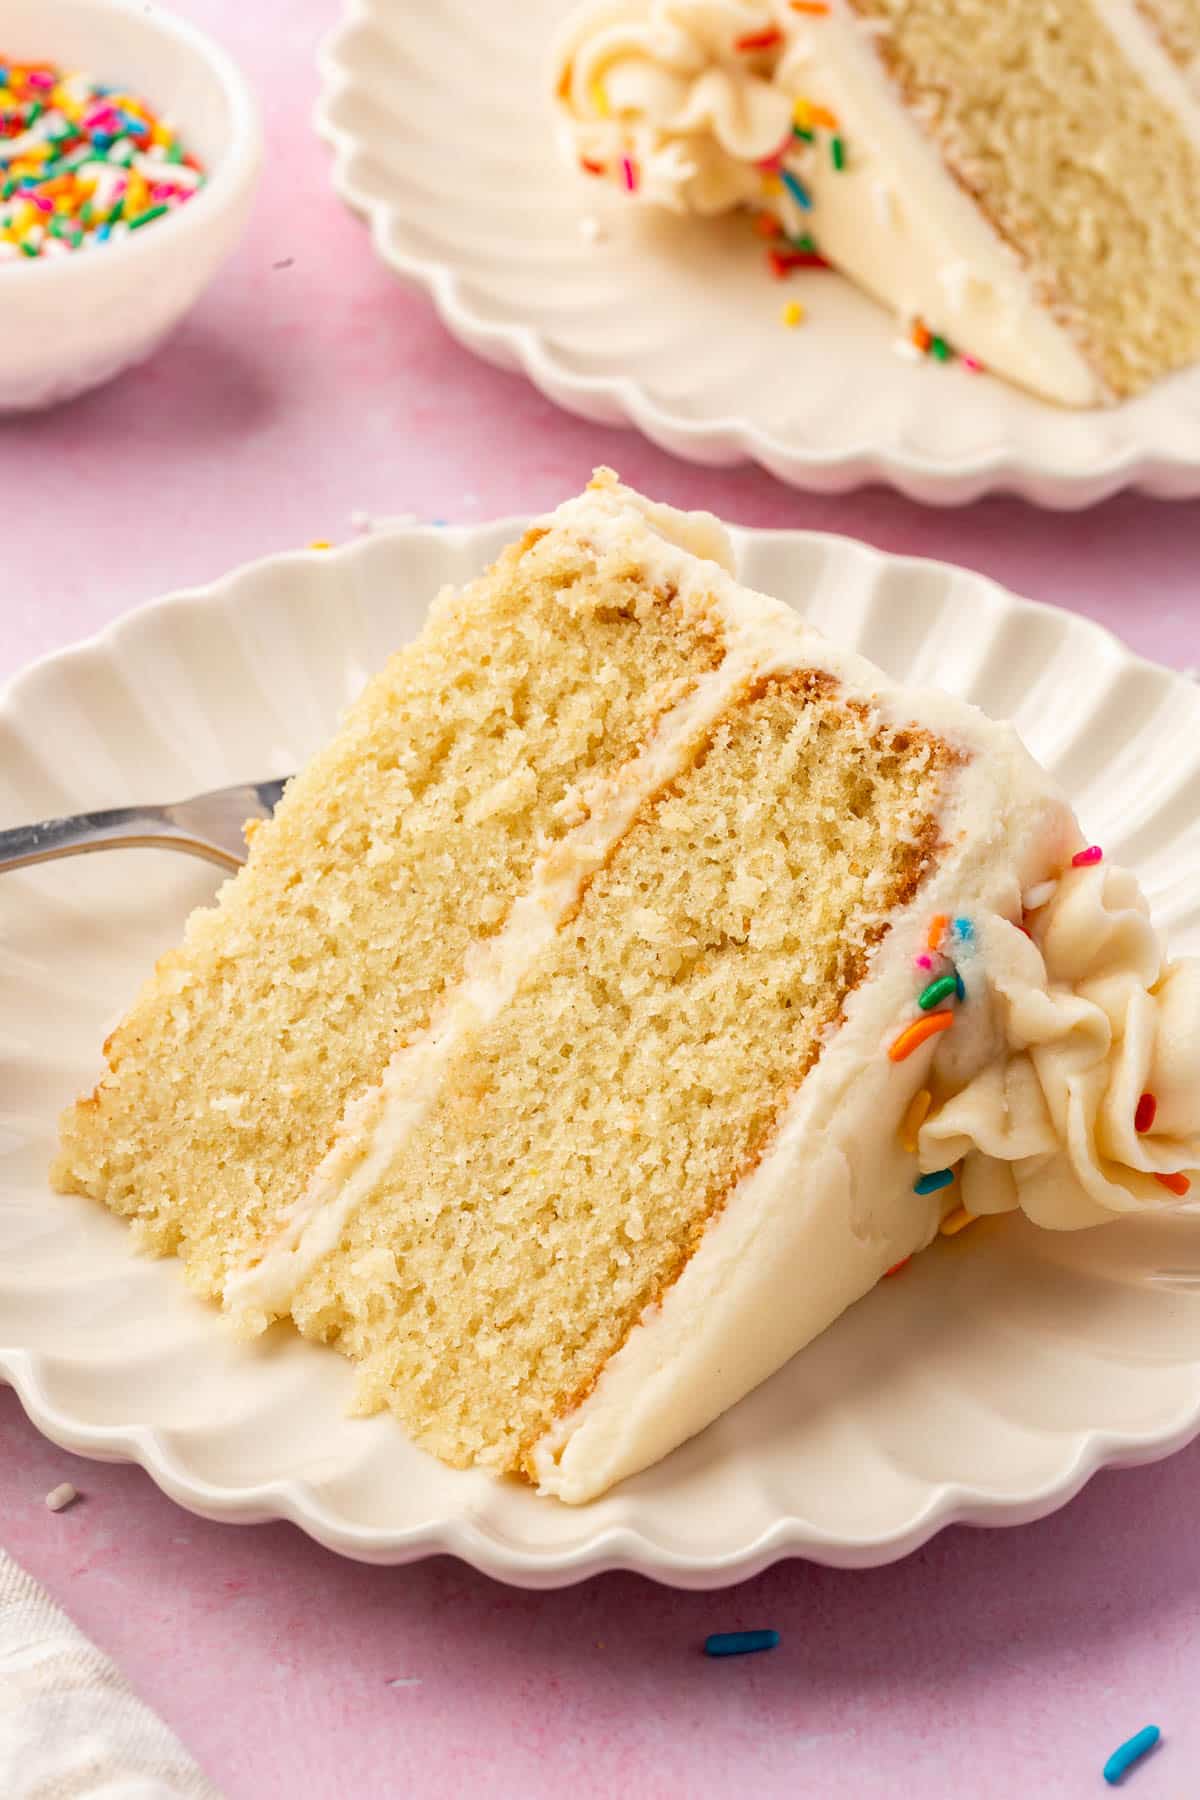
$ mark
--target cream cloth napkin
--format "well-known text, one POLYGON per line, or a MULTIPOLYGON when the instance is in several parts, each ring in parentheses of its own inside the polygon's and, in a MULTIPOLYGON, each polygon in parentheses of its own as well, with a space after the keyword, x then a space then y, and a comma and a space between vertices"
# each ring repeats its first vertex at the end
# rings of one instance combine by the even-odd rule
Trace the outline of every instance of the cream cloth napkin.
POLYGON ((0 1793, 4 1800, 222 1800, 164 1723, 135 1696, 115 1667, 75 1627, 18 1565, 0 1551, 0 1793))

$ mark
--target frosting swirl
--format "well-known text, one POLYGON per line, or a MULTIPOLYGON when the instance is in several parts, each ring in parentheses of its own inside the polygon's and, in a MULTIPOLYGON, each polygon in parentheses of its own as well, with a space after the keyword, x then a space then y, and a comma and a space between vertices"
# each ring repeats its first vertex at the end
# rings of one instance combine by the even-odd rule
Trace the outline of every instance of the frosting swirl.
POLYGON ((987 966, 996 1054, 922 1126, 918 1142, 921 1169, 932 1171, 961 1161, 961 1202, 972 1215, 1020 1208, 1040 1226, 1069 1230, 1098 1223, 1114 1214, 1169 1203, 1169 1192, 1157 1178, 1200 1171, 1200 960, 1164 961, 1161 942, 1149 922, 1145 900, 1128 871, 1105 864, 1068 870, 1030 924, 1031 935, 996 915, 983 922, 980 947, 987 966), (1134 1119, 1143 1093, 1157 1101, 1153 1123, 1139 1134, 1134 1119))
POLYGON ((556 52, 556 91, 573 154, 605 162, 626 151, 636 166, 641 196, 673 210, 716 214, 760 194, 761 178, 755 164, 771 156, 790 135, 792 103, 785 88, 774 84, 775 53, 748 58, 733 48, 739 37, 768 29, 775 23, 772 7, 749 0, 654 0, 649 6, 626 0, 610 0, 574 15, 556 52))

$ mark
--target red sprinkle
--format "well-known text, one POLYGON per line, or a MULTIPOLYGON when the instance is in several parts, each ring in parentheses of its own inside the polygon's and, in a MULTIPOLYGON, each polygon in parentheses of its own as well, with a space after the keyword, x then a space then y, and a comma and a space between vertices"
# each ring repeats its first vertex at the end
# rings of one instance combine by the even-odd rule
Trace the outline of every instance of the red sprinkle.
POLYGON ((638 184, 638 179, 636 167, 630 157, 626 155, 621 157, 621 166, 623 179, 626 190, 631 193, 636 191, 638 184))
POLYGON ((604 164, 588 158, 580 156, 580 165, 589 175, 599 176, 605 174, 606 169, 604 164))
POLYGON ((1182 1198, 1190 1191, 1190 1181, 1188 1177, 1180 1173, 1170 1174, 1156 1173, 1155 1178, 1162 1186, 1175 1195, 1182 1198))
POLYGON ((1100 863, 1103 858, 1103 851, 1099 846, 1093 845, 1076 853, 1072 858, 1072 867, 1079 867, 1091 866, 1100 863))
POLYGON ((893 1276, 899 1272, 912 1260, 911 1255, 902 1259, 894 1265, 885 1271, 885 1278, 893 1276))
POLYGON ((766 157, 755 162, 754 167, 767 172, 777 172, 784 157, 793 148, 793 135, 789 127, 788 135, 775 151, 771 153, 766 157))
POLYGON ((768 253, 768 259, 773 275, 777 278, 781 278, 792 269, 801 267, 826 268, 830 266, 824 258, 815 252, 771 249, 768 253))
POLYGON ((1150 1131, 1155 1121, 1157 1110, 1157 1099, 1152 1093, 1143 1093, 1138 1102, 1135 1114, 1135 1129, 1138 1134, 1143 1134, 1150 1131))
POLYGON ((762 238, 773 238, 783 235, 783 227, 781 222, 770 213, 761 213, 754 219, 754 231, 762 238))
POLYGON ((777 25, 759 31, 745 34, 734 40, 734 48, 739 51, 755 51, 771 48, 783 41, 783 33, 777 25))

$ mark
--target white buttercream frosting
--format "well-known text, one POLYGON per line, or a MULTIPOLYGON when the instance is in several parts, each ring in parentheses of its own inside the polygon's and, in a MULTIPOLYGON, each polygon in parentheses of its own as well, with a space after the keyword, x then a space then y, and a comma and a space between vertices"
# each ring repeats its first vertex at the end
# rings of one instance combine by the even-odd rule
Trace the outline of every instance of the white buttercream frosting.
POLYGON ((1040 1225, 1063 1228, 1097 1224, 1115 1213, 1162 1205, 1169 1194, 1155 1176, 1185 1174, 1200 1169, 1200 962, 1167 963, 1136 882, 1125 869, 1102 865, 1067 869, 1051 898, 1030 921, 1030 936, 1002 917, 985 920, 981 953, 996 1030, 996 1054, 923 1125, 919 1141, 921 1166, 928 1170, 962 1162, 962 1204, 975 1215, 1020 1207, 1040 1225), (1133 1124, 1141 1095, 1154 1096, 1154 1123, 1140 1135, 1133 1124))
POLYGON ((1135 1206, 1176 1204, 1156 1179, 1200 1165, 1200 964, 1166 964, 1132 877, 1109 867, 1071 868, 1083 840, 1068 804, 1010 730, 946 695, 900 688, 862 658, 829 644, 789 607, 736 585, 729 539, 713 518, 653 505, 606 477, 547 521, 678 591, 680 603, 717 614, 726 638, 726 658, 676 703, 629 766, 578 796, 578 822, 540 861, 502 931, 480 949, 426 1033, 394 1055, 382 1082, 349 1105, 337 1141, 263 1259, 230 1280, 226 1302, 254 1325, 286 1309, 299 1282, 336 1244, 351 1212, 384 1176, 400 1144, 435 1099, 447 1057, 503 1006, 573 907, 581 884, 621 837, 638 805, 673 777, 716 717, 753 678, 794 668, 824 668, 882 724, 924 726, 960 751, 939 817, 944 849, 913 903, 901 911, 815 1065, 786 1106, 767 1154, 734 1188, 673 1287, 640 1319, 580 1407, 556 1423, 531 1453, 542 1491, 581 1502, 667 1453, 782 1365, 899 1261, 929 1242, 950 1206, 983 1213, 1021 1206, 1039 1223, 1069 1229, 1135 1206), (940 913, 956 921, 945 943, 966 987, 953 1027, 899 1063, 886 1049, 918 1012, 930 918, 940 913), (916 1150, 901 1142, 900 1123, 919 1088, 934 1095, 916 1150), (913 1191, 921 1172, 960 1164, 955 1187, 924 1196, 913 1191), (1153 1128, 1139 1136, 1132 1123, 1141 1093, 1158 1101, 1153 1128))
POLYGON ((928 328, 991 370, 1059 403, 1085 407, 1106 398, 1101 382, 1072 340, 1039 299, 1032 276, 948 170, 936 146, 901 99, 879 55, 876 39, 843 0, 833 0, 823 17, 796 13, 782 0, 591 0, 569 18, 555 48, 553 78, 561 137, 571 161, 591 165, 644 202, 708 215, 750 202, 777 215, 790 235, 813 231, 822 256, 906 321, 919 317, 928 328), (800 98, 834 116, 846 155, 843 169, 833 167, 827 130, 810 146, 792 136, 793 109, 800 98), (758 165, 786 148, 785 167, 811 199, 811 211, 758 165), (777 31, 779 44, 762 51, 737 49, 738 41, 777 31))

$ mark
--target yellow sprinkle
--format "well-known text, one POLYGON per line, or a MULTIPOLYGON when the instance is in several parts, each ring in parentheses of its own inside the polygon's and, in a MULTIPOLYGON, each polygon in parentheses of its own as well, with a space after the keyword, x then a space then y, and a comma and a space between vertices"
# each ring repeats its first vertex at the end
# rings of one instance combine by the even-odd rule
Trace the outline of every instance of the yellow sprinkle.
POLYGON ((762 178, 761 190, 764 195, 771 196, 776 196, 783 192, 783 185, 778 175, 773 173, 765 173, 762 178))
POLYGON ((589 85, 589 93, 596 113, 602 118, 610 118, 611 110, 605 88, 600 78, 596 76, 589 85))
POLYGON ((794 104, 793 113, 793 123, 801 129, 809 129, 811 124, 811 109, 810 104, 805 98, 798 98, 794 104))
POLYGON ((975 1222, 976 1216, 969 1213, 965 1208, 960 1206, 943 1220, 940 1227, 941 1234, 947 1236, 956 1235, 968 1226, 975 1222))
POLYGON ((308 547, 311 550, 327 550, 332 547, 330 540, 319 539, 310 541, 308 547))
POLYGON ((789 327, 796 327, 803 322, 805 315, 804 308, 800 302, 793 299, 786 303, 782 310, 783 323, 789 327))
POLYGON ((918 1132, 928 1113, 932 1102, 931 1091, 922 1088, 913 1097, 902 1121, 899 1132, 900 1141, 904 1149, 910 1153, 915 1154, 918 1148, 918 1132))

